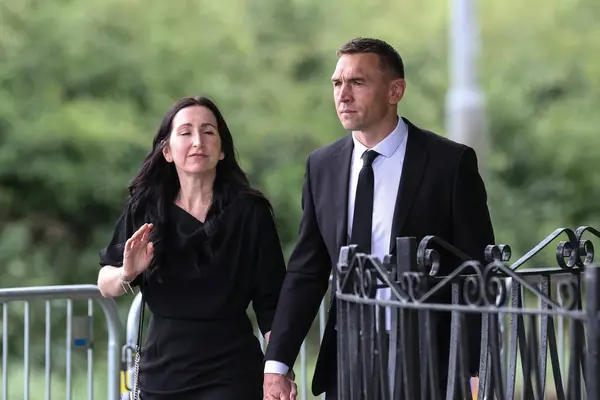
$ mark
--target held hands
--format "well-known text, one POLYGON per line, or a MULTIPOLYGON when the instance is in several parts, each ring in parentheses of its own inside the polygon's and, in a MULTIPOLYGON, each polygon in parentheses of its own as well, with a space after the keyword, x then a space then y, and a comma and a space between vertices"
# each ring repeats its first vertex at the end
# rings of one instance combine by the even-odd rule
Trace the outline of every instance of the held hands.
POLYGON ((123 259, 123 274, 125 279, 133 279, 146 270, 149 266, 154 254, 153 242, 149 242, 149 238, 152 227, 152 224, 144 224, 129 238, 125 244, 123 259))
POLYGON ((297 400, 297 386, 295 382, 294 383, 295 375, 291 369, 285 376, 280 374, 268 373, 264 374, 264 384, 263 388, 264 394, 264 400, 297 400))

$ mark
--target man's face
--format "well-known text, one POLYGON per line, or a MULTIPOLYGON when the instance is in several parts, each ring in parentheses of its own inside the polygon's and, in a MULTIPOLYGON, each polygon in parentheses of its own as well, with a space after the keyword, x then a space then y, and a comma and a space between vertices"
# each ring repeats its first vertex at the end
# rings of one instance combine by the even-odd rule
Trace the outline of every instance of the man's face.
POLYGON ((335 71, 332 77, 335 104, 338 116, 344 128, 349 131, 367 131, 378 125, 389 112, 391 105, 395 106, 399 99, 394 99, 393 80, 382 69, 378 55, 371 53, 343 54, 338 60, 335 71))

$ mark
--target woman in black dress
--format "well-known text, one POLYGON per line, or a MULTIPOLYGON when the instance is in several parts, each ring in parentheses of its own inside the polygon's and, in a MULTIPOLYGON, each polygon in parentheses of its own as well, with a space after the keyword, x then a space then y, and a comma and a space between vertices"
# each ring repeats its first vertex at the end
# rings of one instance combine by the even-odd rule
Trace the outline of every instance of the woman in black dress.
POLYGON ((260 192, 252 188, 236 160, 233 140, 225 121, 215 104, 207 98, 194 97, 181 99, 168 111, 154 139, 152 149, 129 188, 130 198, 117 224, 112 240, 101 252, 98 285, 103 295, 109 297, 123 295, 130 287, 139 285, 152 316, 142 348, 139 379, 142 399, 213 400, 262 399, 263 354, 246 311, 251 301, 261 331, 267 340, 285 272, 284 260, 270 204, 260 192))

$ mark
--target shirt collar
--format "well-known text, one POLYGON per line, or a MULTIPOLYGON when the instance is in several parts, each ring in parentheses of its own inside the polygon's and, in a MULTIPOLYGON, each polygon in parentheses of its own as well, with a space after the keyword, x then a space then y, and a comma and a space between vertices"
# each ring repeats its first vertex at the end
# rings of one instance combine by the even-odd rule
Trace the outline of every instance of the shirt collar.
MULTIPOLYGON (((391 157, 396 151, 407 135, 408 131, 406 124, 401 117, 398 117, 398 122, 395 128, 387 137, 372 148, 381 155, 387 158, 391 157)), ((368 148, 358 141, 354 133, 352 133, 352 138, 354 143, 354 147, 357 154, 360 157, 368 148)))

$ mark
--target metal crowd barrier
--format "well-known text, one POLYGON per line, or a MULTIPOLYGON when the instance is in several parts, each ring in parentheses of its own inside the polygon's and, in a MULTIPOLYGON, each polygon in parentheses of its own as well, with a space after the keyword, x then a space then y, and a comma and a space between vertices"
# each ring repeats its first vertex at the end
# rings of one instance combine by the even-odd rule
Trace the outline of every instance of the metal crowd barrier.
MULTIPOLYGON (((23 331, 23 398, 27 400, 31 395, 31 367, 36 365, 36 351, 31 352, 30 345, 37 346, 37 342, 31 339, 39 332, 31 328, 31 318, 32 302, 45 301, 44 356, 44 399, 50 400, 52 386, 57 384, 53 379, 53 364, 57 362, 51 356, 58 351, 53 342, 52 329, 53 303, 60 300, 66 300, 66 319, 65 364, 65 398, 69 400, 73 399, 73 351, 85 350, 87 362, 87 399, 92 400, 94 396, 94 337, 93 333, 94 303, 98 303, 103 311, 108 332, 107 347, 107 377, 106 381, 108 400, 119 400, 120 392, 119 382, 121 333, 122 328, 115 301, 102 297, 96 285, 70 285, 68 286, 47 286, 0 289, 0 302, 2 306, 2 399, 7 400, 9 396, 9 372, 17 371, 9 361, 10 356, 9 351, 16 351, 14 346, 9 347, 9 328, 14 327, 9 320, 9 304, 19 302, 23 303, 22 325, 23 331), (74 301, 87 301, 87 314, 82 316, 74 316, 74 301)), ((39 388, 42 384, 34 381, 34 387, 39 388)), ((78 395, 77 400, 83 398, 78 395)))

